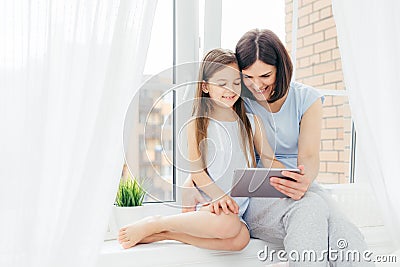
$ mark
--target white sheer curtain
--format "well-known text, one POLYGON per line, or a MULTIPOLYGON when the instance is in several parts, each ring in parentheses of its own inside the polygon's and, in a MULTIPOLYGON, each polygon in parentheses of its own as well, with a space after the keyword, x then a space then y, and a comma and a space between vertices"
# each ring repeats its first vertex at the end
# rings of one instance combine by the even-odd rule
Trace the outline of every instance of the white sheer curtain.
POLYGON ((400 1, 362 0, 333 0, 333 9, 337 30, 346 87, 349 93, 349 100, 357 132, 357 147, 360 151, 361 163, 361 168, 365 168, 383 213, 386 225, 389 229, 397 247, 400 245, 400 207, 399 203, 400 189, 400 172, 398 168, 400 164, 400 65, 400 17, 398 13, 400 9, 400 1))
POLYGON ((122 143, 123 121, 129 102, 140 82, 150 36, 156 1, 138 0, 123 1, 111 0, 71 0, 65 1, 41 0, 23 1, 0 1, 0 166, 0 266, 69 266, 92 266, 95 262, 103 238, 119 179, 123 162, 122 143))

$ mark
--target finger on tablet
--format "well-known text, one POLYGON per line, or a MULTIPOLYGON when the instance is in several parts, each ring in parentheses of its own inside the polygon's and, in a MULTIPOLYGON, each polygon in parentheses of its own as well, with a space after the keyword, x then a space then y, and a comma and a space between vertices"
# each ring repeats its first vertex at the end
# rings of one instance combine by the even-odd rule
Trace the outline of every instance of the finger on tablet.
POLYGON ((222 201, 221 204, 222 209, 225 214, 229 214, 229 210, 226 202, 224 201, 222 201))
POLYGON ((218 215, 220 215, 220 211, 219 202, 215 202, 213 203, 214 209, 214 213, 218 215))

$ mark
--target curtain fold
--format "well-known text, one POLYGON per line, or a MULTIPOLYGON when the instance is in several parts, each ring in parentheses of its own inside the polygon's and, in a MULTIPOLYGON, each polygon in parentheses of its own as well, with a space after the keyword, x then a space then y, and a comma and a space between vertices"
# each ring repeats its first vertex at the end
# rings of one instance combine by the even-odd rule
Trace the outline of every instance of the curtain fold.
POLYGON ((130 101, 141 82, 157 0, 110 1, 106 0, 80 1, 27 0, 23 1, 1 1, 0 6, 0 137, 0 266, 94 266, 101 245, 123 165, 122 137, 124 116, 130 101))
POLYGON ((396 170, 400 162, 400 122, 399 118, 400 110, 400 64, 400 18, 397 13, 400 9, 400 1, 358 0, 333 0, 333 11, 338 33, 338 38, 346 87, 348 91, 350 105, 357 132, 357 148, 359 152, 361 167, 365 169, 380 206, 387 227, 396 247, 400 247, 400 208, 399 204, 400 172, 396 170))

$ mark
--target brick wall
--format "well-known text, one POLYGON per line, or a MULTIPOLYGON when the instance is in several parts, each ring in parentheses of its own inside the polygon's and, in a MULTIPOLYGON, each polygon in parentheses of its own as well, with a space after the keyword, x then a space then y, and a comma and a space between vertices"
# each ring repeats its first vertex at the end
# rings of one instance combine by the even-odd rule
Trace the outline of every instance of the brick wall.
MULTIPOLYGON (((338 90, 344 90, 345 86, 343 80, 340 54, 338 46, 336 28, 332 13, 331 0, 298 0, 298 22, 297 41, 296 64, 296 80, 319 89, 338 90)), ((326 96, 324 106, 324 112, 320 158, 321 156, 320 174, 317 180, 323 183, 345 183, 349 181, 350 159, 351 133, 351 124, 350 111, 347 97, 343 96, 326 96)), ((292 23, 293 5, 292 0, 286 0, 286 15, 285 19, 286 25, 286 44, 287 48, 291 53, 292 45, 292 23)))

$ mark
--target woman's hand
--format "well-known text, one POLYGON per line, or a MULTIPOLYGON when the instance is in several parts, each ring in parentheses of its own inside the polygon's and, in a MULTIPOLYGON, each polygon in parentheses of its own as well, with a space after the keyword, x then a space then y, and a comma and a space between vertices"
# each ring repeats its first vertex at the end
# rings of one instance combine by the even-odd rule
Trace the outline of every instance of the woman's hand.
POLYGON ((190 176, 184 183, 182 186, 182 213, 194 211, 196 210, 196 206, 198 203, 202 203, 206 202, 206 201, 197 188, 195 186, 190 176))
POLYGON ((313 180, 308 178, 305 174, 303 165, 299 165, 298 167, 300 170, 300 174, 294 172, 286 171, 282 171, 282 175, 289 177, 297 181, 296 182, 276 177, 271 177, 270 184, 275 188, 282 193, 286 195, 294 200, 300 200, 304 195, 307 191, 313 180))
POLYGON ((209 204, 209 208, 211 212, 216 214, 219 215, 220 213, 220 208, 225 214, 229 214, 231 212, 237 214, 239 213, 239 207, 235 200, 230 197, 231 196, 225 195, 217 200, 216 200, 209 204))

